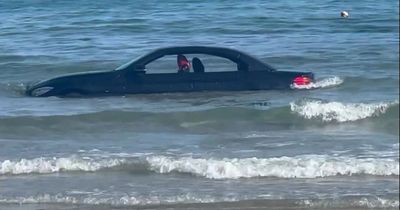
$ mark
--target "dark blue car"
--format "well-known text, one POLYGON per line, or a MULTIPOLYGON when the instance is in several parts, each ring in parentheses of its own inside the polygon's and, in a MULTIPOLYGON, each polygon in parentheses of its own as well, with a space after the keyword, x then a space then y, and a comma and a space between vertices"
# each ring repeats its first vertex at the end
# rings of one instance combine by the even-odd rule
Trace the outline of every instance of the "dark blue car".
POLYGON ((218 47, 194 46, 186 46, 182 47, 174 47, 160 48, 111 71, 81 73, 57 77, 33 85, 27 88, 26 94, 32 96, 44 97, 51 96, 94 96, 115 95, 178 92, 209 91, 232 91, 255 90, 289 89, 293 84, 302 85, 306 85, 313 81, 314 77, 311 72, 299 72, 279 71, 267 64, 245 53, 233 49, 218 47), (180 73, 174 69, 167 73, 154 73, 145 67, 165 56, 192 55, 192 54, 214 56, 230 60, 234 64, 235 68, 227 71, 216 72, 204 65, 200 58, 193 59, 191 65, 192 69, 188 72, 180 73))

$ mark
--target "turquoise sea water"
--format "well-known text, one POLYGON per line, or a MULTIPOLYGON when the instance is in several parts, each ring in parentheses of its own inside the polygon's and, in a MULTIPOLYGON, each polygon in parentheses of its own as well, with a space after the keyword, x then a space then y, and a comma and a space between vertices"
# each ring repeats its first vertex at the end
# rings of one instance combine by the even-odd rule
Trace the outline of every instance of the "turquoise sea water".
MULTIPOLYGON (((53 209, 168 208, 268 207, 333 209, 342 208, 399 208, 399 1, 281 1, 277 2, 259 1, 130 1, 43 1, 0 1, 0 149, 0 209, 53 209), (89 71, 112 70, 123 64, 156 48, 175 45, 203 45, 228 47, 241 50, 257 57, 281 71, 313 71, 318 81, 307 89, 279 91, 214 92, 139 95, 87 98, 31 98, 23 94, 25 87, 31 83, 64 74, 89 71), (350 12, 350 18, 339 18, 342 10, 350 12)), ((210 59, 207 63, 220 72, 227 68, 217 60, 210 59)), ((168 59, 154 66, 161 69, 168 65, 168 59)))

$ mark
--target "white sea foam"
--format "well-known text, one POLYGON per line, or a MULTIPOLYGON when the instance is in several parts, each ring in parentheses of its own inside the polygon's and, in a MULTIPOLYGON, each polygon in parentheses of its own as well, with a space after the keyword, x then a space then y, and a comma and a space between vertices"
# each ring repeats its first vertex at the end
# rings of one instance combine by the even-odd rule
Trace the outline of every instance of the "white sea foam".
POLYGON ((216 121, 207 120, 207 121, 191 122, 184 122, 180 124, 181 127, 188 128, 199 126, 205 125, 207 124, 211 124, 215 122, 216 121))
POLYGON ((119 196, 112 195, 108 193, 100 195, 97 193, 86 194, 78 196, 74 195, 67 195, 59 193, 54 195, 48 194, 34 195, 36 196, 19 197, 9 198, 0 196, 0 203, 7 203, 11 204, 15 203, 20 204, 51 203, 83 204, 96 205, 109 205, 122 206, 143 205, 162 204, 185 203, 206 203, 221 202, 223 201, 227 202, 236 201, 236 198, 222 198, 218 199, 211 196, 200 196, 189 193, 175 196, 168 196, 164 197, 160 196, 131 196, 127 195, 119 196))
POLYGON ((350 121, 354 121, 371 117, 378 116, 386 112, 391 105, 398 104, 398 102, 390 103, 352 103, 330 102, 326 102, 314 100, 315 101, 309 101, 297 103, 295 102, 290 103, 291 110, 307 119, 321 119, 328 122, 331 121, 345 122, 350 121))
POLYGON ((372 196, 365 196, 367 197, 345 198, 334 200, 304 200, 300 202, 298 202, 298 204, 313 208, 330 207, 344 208, 348 207, 363 208, 399 208, 399 200, 397 199, 391 199, 383 198, 372 196))
POLYGON ((72 156, 67 158, 59 158, 55 157, 51 158, 47 158, 43 157, 31 159, 23 159, 14 161, 12 160, 5 160, 0 163, 0 175, 9 174, 18 174, 41 173, 53 173, 63 171, 96 171, 101 169, 106 168, 117 166, 125 163, 126 161, 123 159, 95 159, 88 157, 76 157, 72 156))
POLYGON ((292 83, 291 88, 296 89, 309 89, 324 88, 337 86, 343 83, 345 81, 339 77, 335 76, 335 77, 326 78, 319 81, 313 82, 307 85, 299 85, 293 84, 292 83))
POLYGON ((174 158, 166 156, 152 156, 147 158, 151 169, 160 173, 164 173, 177 172, 188 173, 213 179, 219 179, 261 177, 265 177, 302 178, 311 178, 332 176, 341 175, 366 174, 371 175, 399 175, 399 161, 392 159, 375 159, 371 158, 363 159, 359 159, 351 157, 336 157, 311 155, 305 156, 270 158, 265 158, 223 159, 205 159, 188 157, 180 158, 174 158))
MULTIPOLYGON (((78 196, 74 195, 67 195, 61 193, 53 195, 47 194, 43 194, 32 196, 5 197, 0 195, 0 203, 11 204, 74 204, 97 205, 128 206, 161 205, 166 204, 189 203, 204 203, 227 202, 232 202, 244 200, 248 200, 247 196, 241 197, 225 197, 217 198, 210 195, 208 196, 200 196, 189 193, 175 196, 132 196, 128 195, 118 196, 109 194, 99 195, 94 195, 91 193, 78 196)), ((398 199, 394 199, 382 198, 374 196, 359 196, 352 198, 327 199, 317 200, 303 200, 296 202, 297 205, 314 208, 350 208, 399 208, 399 203, 398 199)), ((285 199, 281 198, 278 200, 271 200, 273 205, 277 205, 277 201, 285 199)), ((267 202, 272 195, 258 196, 259 197, 266 197, 267 202)))
POLYGON ((399 208, 399 200, 386 199, 377 197, 375 199, 363 198, 358 201, 355 202, 357 206, 371 208, 399 208))
POLYGON ((36 173, 41 174, 74 171, 84 171, 91 172, 123 165, 129 165, 133 163, 137 163, 141 165, 147 165, 148 169, 160 173, 168 173, 173 172, 190 173, 195 175, 213 179, 229 179, 259 177, 306 178, 326 177, 328 176, 362 174, 375 175, 399 175, 399 160, 391 158, 363 158, 310 155, 291 157, 263 158, 257 158, 209 159, 186 157, 175 158, 170 156, 156 156, 150 155, 132 162, 131 159, 121 158, 109 158, 95 159, 88 157, 48 158, 22 159, 17 161, 7 160, 0 162, 0 175, 12 175, 36 173))
POLYGON ((247 139, 254 138, 264 138, 272 136, 270 135, 265 134, 251 133, 253 134, 249 134, 243 137, 247 139))

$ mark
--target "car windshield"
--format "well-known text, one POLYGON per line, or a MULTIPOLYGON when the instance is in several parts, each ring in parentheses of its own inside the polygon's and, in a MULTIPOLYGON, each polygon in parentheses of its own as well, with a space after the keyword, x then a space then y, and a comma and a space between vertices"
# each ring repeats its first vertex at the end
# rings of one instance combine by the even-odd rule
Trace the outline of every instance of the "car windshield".
POLYGON ((120 66, 113 70, 117 71, 122 70, 129 66, 133 61, 131 61, 129 62, 124 64, 120 66))
POLYGON ((131 65, 133 63, 140 58, 144 56, 138 56, 138 57, 120 66, 115 69, 115 71, 123 70, 124 69, 131 65))

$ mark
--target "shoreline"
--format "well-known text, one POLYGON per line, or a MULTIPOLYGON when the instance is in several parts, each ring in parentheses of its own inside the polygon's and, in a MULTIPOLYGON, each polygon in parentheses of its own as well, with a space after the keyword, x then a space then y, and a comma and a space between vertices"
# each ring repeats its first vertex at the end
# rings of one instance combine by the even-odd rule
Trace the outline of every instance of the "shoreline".
POLYGON ((386 206, 349 206, 343 205, 344 202, 332 200, 333 199, 321 200, 313 200, 312 202, 316 201, 315 204, 308 205, 304 200, 295 200, 297 199, 290 200, 284 199, 286 200, 249 200, 235 201, 221 202, 199 203, 182 203, 160 204, 115 206, 104 204, 74 204, 52 203, 32 203, 20 204, 14 203, 0 204, 0 209, 15 210, 76 210, 80 209, 91 210, 125 210, 136 209, 140 210, 159 209, 168 209, 173 210, 190 209, 194 210, 201 209, 267 209, 276 210, 280 209, 297 210, 316 209, 333 210, 337 209, 344 210, 360 210, 383 209, 387 210, 392 209, 398 210, 399 206, 392 206, 394 207, 386 206))

